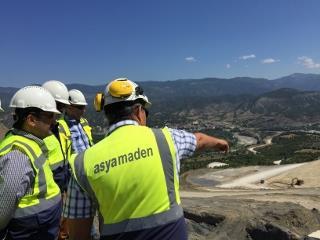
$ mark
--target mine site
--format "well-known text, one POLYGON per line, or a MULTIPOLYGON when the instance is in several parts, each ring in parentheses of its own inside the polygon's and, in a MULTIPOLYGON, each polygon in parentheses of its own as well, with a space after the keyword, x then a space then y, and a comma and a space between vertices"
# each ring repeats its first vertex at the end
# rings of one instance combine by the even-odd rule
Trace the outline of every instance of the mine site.
POLYGON ((101 240, 112 239, 149 240, 320 240, 320 63, 319 0, 292 1, 288 0, 161 1, 1 1, 0 18, 0 239, 101 240))
MULTIPOLYGON (((182 189, 181 193, 191 239, 255 239, 259 240, 264 239, 320 239, 320 177, 319 173, 320 165, 320 159, 309 162, 281 165, 281 161, 276 161, 270 166, 252 166, 220 169, 226 164, 221 162, 215 162, 208 164, 207 168, 186 172, 182 177, 182 189)), ((271 138, 267 138, 266 143, 253 147, 248 146, 249 150, 254 152, 263 146, 271 145, 271 138)))

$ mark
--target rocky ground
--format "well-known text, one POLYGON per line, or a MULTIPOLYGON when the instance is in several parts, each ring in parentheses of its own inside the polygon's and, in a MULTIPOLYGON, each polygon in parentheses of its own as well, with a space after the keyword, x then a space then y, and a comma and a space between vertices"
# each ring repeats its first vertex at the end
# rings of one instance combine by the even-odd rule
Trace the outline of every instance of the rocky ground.
POLYGON ((260 240, 295 239, 304 239, 305 236, 319 229, 320 223, 320 215, 318 209, 307 209, 298 204, 283 202, 274 202, 270 201, 266 202, 256 201, 257 200, 217 197, 198 199, 196 202, 194 198, 187 198, 183 199, 185 211, 185 217, 187 218, 189 234, 189 239, 243 240, 248 239, 260 240))
POLYGON ((319 172, 320 166, 320 161, 314 161, 286 171, 277 174, 266 179, 263 184, 258 181, 249 184, 243 182, 243 186, 239 186, 230 188, 219 188, 217 186, 233 182, 248 175, 253 175, 260 171, 262 173, 267 170, 270 174, 270 168, 262 167, 250 167, 236 169, 216 170, 200 170, 188 173, 181 179, 182 189, 181 194, 186 218, 188 223, 189 235, 190 239, 242 240, 247 239, 261 240, 294 239, 307 239, 307 235, 320 229, 320 176, 319 172), (298 182, 295 180, 292 185, 292 179, 302 179, 301 185, 294 185, 298 182))
MULTIPOLYGON (((285 240, 320 239, 320 238, 308 238, 307 235, 320 229, 320 161, 315 161, 296 167, 289 167, 284 171, 279 171, 278 166, 268 167, 259 167, 255 166, 236 169, 217 170, 213 169, 201 169, 184 174, 181 179, 181 195, 189 232, 189 239, 194 240, 210 239, 215 240, 285 240), (275 169, 274 174, 269 173, 275 169), (302 180, 298 186, 298 180, 302 180)), ((0 139, 7 130, 0 122, 0 139)))

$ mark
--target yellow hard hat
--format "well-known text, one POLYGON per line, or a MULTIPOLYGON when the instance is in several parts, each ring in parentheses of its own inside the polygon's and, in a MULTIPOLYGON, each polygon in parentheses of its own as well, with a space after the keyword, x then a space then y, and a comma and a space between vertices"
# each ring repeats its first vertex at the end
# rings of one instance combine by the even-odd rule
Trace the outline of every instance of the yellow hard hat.
POLYGON ((103 107, 119 102, 123 102, 134 101, 140 99, 144 102, 144 107, 148 109, 151 105, 146 95, 143 94, 143 92, 142 88, 132 81, 126 78, 117 78, 109 83, 106 87, 104 94, 100 93, 97 93, 94 102, 94 104, 96 111, 101 111, 103 107))

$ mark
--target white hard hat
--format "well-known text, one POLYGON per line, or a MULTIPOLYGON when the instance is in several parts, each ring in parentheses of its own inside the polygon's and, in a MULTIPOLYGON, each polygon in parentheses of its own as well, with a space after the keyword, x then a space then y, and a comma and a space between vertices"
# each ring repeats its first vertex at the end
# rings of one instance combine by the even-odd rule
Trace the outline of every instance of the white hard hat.
POLYGON ((87 103, 85 97, 82 92, 76 89, 71 89, 69 92, 69 102, 73 105, 87 105, 87 103))
POLYGON ((126 78, 119 78, 110 82, 106 87, 104 95, 104 106, 106 106, 114 103, 128 101, 134 101, 138 99, 140 99, 145 103, 144 107, 148 108, 152 105, 151 104, 148 99, 143 93, 143 92, 142 88, 132 81, 126 78))
POLYGON ((22 88, 15 93, 10 102, 10 107, 13 108, 23 108, 21 109, 32 107, 38 108, 44 111, 48 112, 61 113, 57 110, 56 105, 56 103, 52 95, 45 88, 38 86, 28 86, 23 88, 22 88))
POLYGON ((0 112, 3 112, 4 111, 1 106, 1 99, 0 101, 0 112))
POLYGON ((43 87, 49 91, 52 95, 54 97, 55 101, 60 102, 67 105, 70 105, 69 100, 69 96, 67 87, 62 82, 55 80, 49 80, 42 84, 42 88, 43 87))

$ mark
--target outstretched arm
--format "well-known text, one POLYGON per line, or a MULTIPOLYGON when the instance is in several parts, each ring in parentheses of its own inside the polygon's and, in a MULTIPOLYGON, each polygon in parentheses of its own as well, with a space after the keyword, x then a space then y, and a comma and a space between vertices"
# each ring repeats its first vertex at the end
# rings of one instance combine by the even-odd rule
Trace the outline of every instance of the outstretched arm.
POLYGON ((197 143, 196 147, 196 151, 208 149, 213 149, 227 153, 229 150, 229 146, 227 141, 214 137, 198 132, 193 134, 196 136, 197 143))

